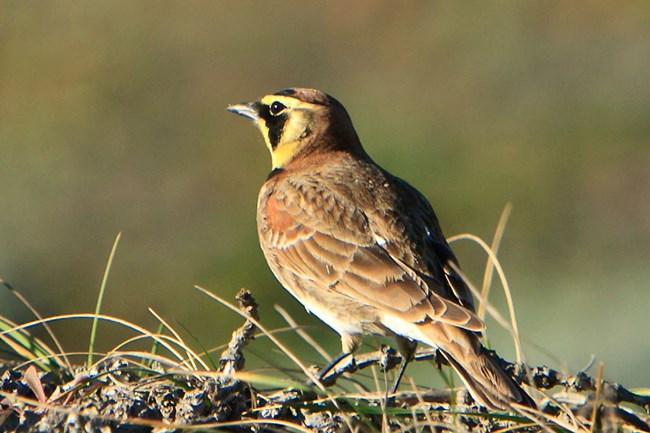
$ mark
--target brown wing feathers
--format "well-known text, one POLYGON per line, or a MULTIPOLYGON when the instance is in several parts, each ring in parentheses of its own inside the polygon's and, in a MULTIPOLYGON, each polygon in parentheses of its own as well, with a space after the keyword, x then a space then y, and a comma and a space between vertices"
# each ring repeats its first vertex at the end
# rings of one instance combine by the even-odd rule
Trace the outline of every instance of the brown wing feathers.
MULTIPOLYGON (((435 290, 441 283, 410 268, 375 242, 368 242, 369 236, 363 232, 368 224, 359 224, 354 232, 359 241, 353 243, 340 240, 329 234, 340 218, 346 218, 345 212, 333 212, 340 217, 332 221, 311 219, 313 203, 309 200, 299 200, 303 206, 297 206, 285 188, 281 200, 271 194, 266 203, 266 237, 277 255, 282 257, 284 272, 289 271, 308 279, 325 290, 329 290, 347 296, 356 302, 363 302, 371 306, 389 311, 413 323, 420 323, 430 320, 440 320, 474 331, 481 331, 484 325, 471 311, 438 295, 435 290)), ((339 205, 331 195, 328 201, 332 209, 336 209, 339 205)), ((344 223, 349 227, 349 221, 344 223)))

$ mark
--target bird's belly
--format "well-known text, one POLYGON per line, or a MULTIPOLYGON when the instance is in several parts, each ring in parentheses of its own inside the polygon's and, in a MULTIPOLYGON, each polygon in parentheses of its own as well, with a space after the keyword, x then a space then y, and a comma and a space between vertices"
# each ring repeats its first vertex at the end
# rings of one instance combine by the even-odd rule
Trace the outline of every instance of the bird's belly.
POLYGON ((341 335, 348 334, 356 335, 361 334, 374 334, 387 335, 387 330, 381 324, 379 315, 375 307, 362 303, 328 289, 320 287, 316 288, 308 281, 303 280, 300 284, 284 285, 287 289, 305 308, 310 313, 315 315, 341 335))
MULTIPOLYGON (((368 329, 371 324, 362 317, 355 315, 347 308, 343 308, 339 306, 321 302, 308 302, 303 302, 307 311, 315 315, 324 322, 340 334, 363 334, 368 333, 368 329)), ((365 319, 371 319, 370 316, 365 319)))
POLYGON ((410 340, 424 343, 432 347, 438 347, 438 344, 425 334, 422 331, 422 326, 411 322, 393 314, 384 314, 381 319, 384 326, 396 335, 402 336, 407 338, 410 340))

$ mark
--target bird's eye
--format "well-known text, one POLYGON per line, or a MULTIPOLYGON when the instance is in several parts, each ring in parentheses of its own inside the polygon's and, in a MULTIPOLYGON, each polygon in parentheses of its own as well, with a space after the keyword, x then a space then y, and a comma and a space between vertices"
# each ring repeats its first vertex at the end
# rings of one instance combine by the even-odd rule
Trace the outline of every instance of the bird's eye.
POLYGON ((286 106, 278 101, 274 101, 271 105, 270 108, 270 112, 273 116, 277 116, 278 115, 286 109, 286 106))

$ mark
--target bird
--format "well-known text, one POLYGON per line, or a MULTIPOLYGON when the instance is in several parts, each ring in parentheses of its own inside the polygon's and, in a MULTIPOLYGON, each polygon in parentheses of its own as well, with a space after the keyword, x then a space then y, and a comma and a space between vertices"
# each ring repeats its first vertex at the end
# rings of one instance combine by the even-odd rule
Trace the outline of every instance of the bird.
POLYGON ((319 90, 306 88, 289 88, 265 96, 253 102, 228 105, 227 110, 251 119, 260 131, 271 155, 272 169, 259 193, 257 205, 257 225, 260 245, 269 267, 281 285, 305 307, 340 335, 342 351, 333 364, 356 351, 365 335, 394 336, 404 360, 399 378, 419 343, 435 348, 460 376, 474 400, 480 405, 493 410, 506 410, 517 404, 534 408, 536 403, 504 370, 492 354, 479 342, 486 325, 476 314, 471 292, 459 273, 458 260, 447 242, 431 204, 417 189, 379 166, 366 152, 345 107, 335 98, 319 90))

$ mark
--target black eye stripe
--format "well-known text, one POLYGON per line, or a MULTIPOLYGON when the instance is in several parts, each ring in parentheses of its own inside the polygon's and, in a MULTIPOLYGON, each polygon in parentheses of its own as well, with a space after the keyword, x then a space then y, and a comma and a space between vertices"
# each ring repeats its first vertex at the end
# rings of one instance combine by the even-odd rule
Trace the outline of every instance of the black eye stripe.
POLYGON ((287 115, 279 115, 281 116, 274 117, 269 121, 267 121, 267 126, 269 130, 269 141, 273 149, 275 149, 280 141, 287 118, 287 115))
POLYGON ((271 106, 264 104, 259 108, 259 115, 265 122, 266 126, 268 129, 268 138, 272 149, 275 149, 279 143, 288 117, 287 113, 281 113, 278 115, 271 114, 271 106))
POLYGON ((276 148, 281 139, 284 127, 288 118, 287 113, 282 113, 275 116, 271 114, 269 105, 263 105, 259 113, 261 118, 263 118, 268 129, 268 136, 271 147, 274 149, 276 148))

